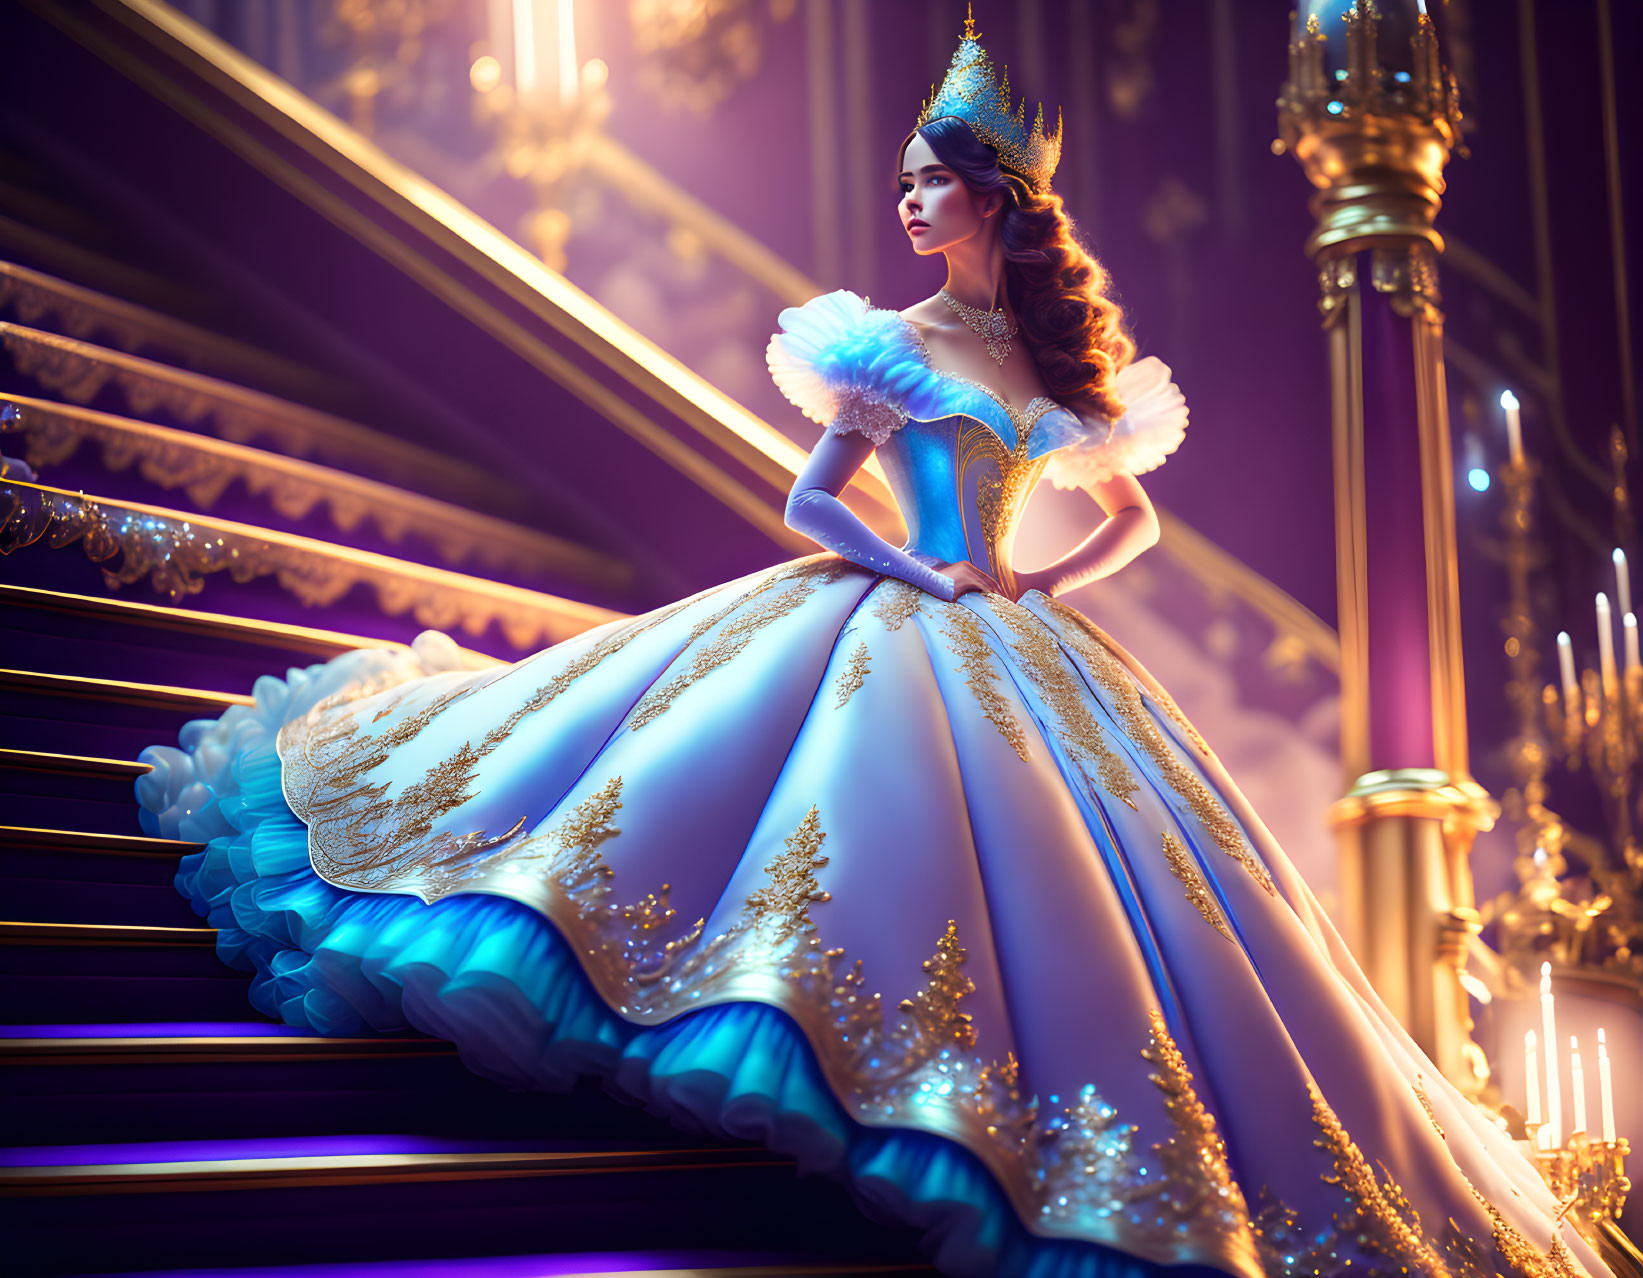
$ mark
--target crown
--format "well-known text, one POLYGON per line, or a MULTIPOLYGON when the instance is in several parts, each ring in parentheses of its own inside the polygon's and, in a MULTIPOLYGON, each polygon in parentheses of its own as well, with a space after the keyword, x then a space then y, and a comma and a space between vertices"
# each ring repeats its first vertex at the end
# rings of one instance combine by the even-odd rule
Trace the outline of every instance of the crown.
POLYGON ((1001 83, 995 81, 989 56, 982 48, 974 28, 973 8, 968 8, 963 35, 939 91, 932 85, 932 97, 925 103, 916 123, 921 126, 946 115, 964 118, 977 138, 997 150, 1001 164, 1020 175, 1035 193, 1047 192, 1062 151, 1062 122, 1059 107, 1054 134, 1044 135, 1042 102, 1030 131, 1025 124, 1025 99, 1013 113, 1007 65, 1001 83))

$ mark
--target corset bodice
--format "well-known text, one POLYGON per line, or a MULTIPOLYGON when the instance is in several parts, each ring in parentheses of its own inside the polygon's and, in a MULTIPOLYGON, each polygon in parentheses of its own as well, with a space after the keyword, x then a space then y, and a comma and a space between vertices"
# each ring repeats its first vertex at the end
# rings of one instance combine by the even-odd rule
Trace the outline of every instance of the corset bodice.
POLYGON ((957 412, 929 421, 908 420, 877 452, 908 528, 907 551, 950 562, 969 559, 1008 586, 1013 572, 1012 549, 1015 532, 1032 490, 1043 473, 1048 456, 1039 427, 1047 418, 1068 413, 1049 399, 1038 398, 1021 418, 1003 407, 990 421, 957 412), (998 428, 1000 420, 1010 429, 1002 438, 998 428))

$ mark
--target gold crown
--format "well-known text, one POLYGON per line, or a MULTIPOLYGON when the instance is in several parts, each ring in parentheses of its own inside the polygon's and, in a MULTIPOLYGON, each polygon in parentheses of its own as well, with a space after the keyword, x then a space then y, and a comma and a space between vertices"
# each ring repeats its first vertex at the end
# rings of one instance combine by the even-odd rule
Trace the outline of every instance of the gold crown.
POLYGON ((942 116, 958 116, 967 122, 978 139, 998 151, 1000 163, 1021 176, 1035 193, 1046 193, 1060 158, 1063 128, 1059 107, 1054 134, 1044 135, 1042 102, 1030 131, 1025 124, 1025 99, 1013 112, 1007 66, 1001 83, 995 82, 990 60, 974 30, 973 7, 968 7, 964 33, 939 91, 932 85, 932 97, 924 104, 916 124, 922 126, 942 116))

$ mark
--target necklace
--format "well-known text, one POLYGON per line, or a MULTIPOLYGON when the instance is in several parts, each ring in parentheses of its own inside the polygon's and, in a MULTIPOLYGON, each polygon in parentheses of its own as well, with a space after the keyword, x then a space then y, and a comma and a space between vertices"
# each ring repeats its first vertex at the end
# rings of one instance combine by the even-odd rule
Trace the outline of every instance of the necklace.
POLYGON ((1001 366, 1012 351, 1011 340, 1019 331, 1018 325, 1007 317, 1002 308, 984 311, 966 304, 953 297, 944 286, 939 291, 938 295, 959 317, 971 329, 984 338, 988 353, 1001 366))

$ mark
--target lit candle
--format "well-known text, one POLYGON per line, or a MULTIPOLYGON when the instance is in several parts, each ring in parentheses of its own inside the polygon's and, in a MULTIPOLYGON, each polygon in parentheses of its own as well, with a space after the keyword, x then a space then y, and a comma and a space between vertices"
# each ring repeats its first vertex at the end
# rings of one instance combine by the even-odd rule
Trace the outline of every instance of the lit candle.
POLYGON ((1551 992, 1550 962, 1543 962, 1541 970, 1540 997, 1543 1023, 1542 1036, 1547 1045, 1545 1065, 1546 1091, 1546 1112, 1544 1149, 1557 1149, 1561 1144, 1561 1090, 1555 1045, 1558 1040, 1556 1035, 1553 996, 1551 992))
POLYGON ((1525 1056, 1527 1107, 1526 1121, 1529 1125, 1538 1126, 1542 1121, 1540 1098, 1540 1082, 1537 1056, 1535 1031, 1531 1029, 1525 1033, 1525 1056))
POLYGON ((1583 1068, 1580 1054, 1577 1036, 1571 1036, 1571 1085, 1573 1101, 1573 1132, 1587 1134, 1583 1068))
POLYGON ((1505 411, 1510 460, 1515 465, 1523 462, 1523 456, 1519 402, 1510 390, 1502 392, 1499 402, 1505 411))
POLYGON ((1623 616, 1632 611, 1631 595, 1626 555, 1622 549, 1616 547, 1612 553, 1612 560, 1614 565, 1617 585, 1616 602, 1619 613, 1623 616))
POLYGON ((1584 718, 1575 666, 1571 638, 1567 632, 1560 632, 1557 637, 1557 647, 1563 691, 1564 711, 1570 723, 1579 723, 1584 718))
POLYGON ((1631 612, 1626 612, 1623 619, 1624 655, 1624 670, 1629 673, 1640 666, 1638 625, 1636 615, 1631 612))
POLYGON ((1608 1144, 1614 1144, 1616 1139, 1613 1109, 1612 1085, 1609 1058, 1606 1045, 1605 1031, 1600 1027, 1597 1032, 1598 1038, 1598 1063, 1600 1087, 1600 1102, 1602 1113, 1602 1140, 1608 1144))
POLYGON ((574 0, 557 0, 557 10, 558 26, 556 42, 558 59, 558 89, 561 100, 567 104, 575 99, 578 83, 574 23, 574 0))
POLYGON ((537 0, 513 0, 512 7, 513 28, 511 41, 514 58, 515 87, 522 97, 533 94, 538 89, 541 73, 540 58, 543 43, 537 0))
POLYGON ((1599 592, 1596 597, 1596 616, 1598 632, 1601 680, 1605 699, 1615 695, 1618 685, 1618 677, 1615 662, 1611 608, 1606 594, 1599 592))

